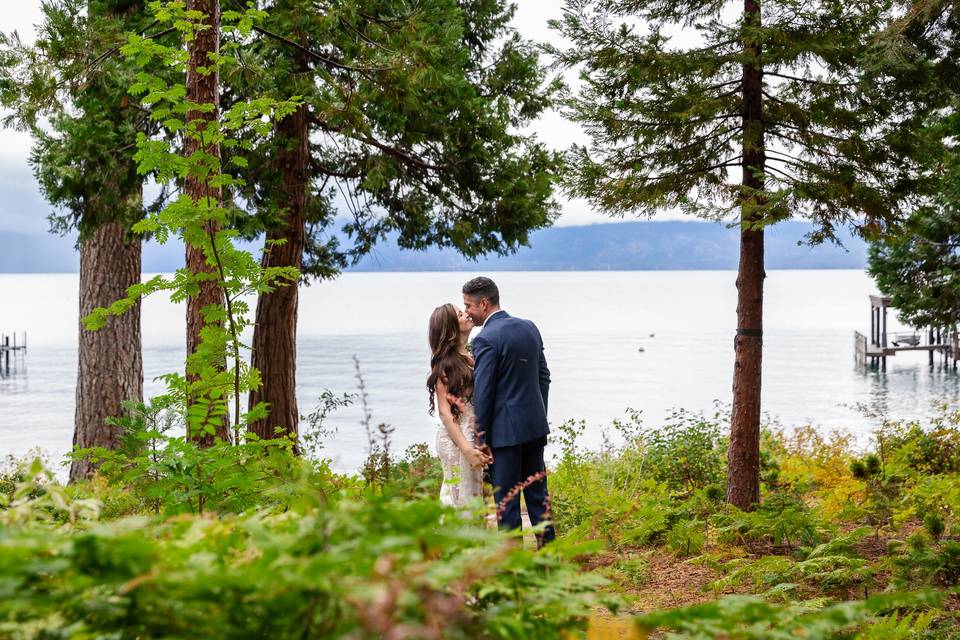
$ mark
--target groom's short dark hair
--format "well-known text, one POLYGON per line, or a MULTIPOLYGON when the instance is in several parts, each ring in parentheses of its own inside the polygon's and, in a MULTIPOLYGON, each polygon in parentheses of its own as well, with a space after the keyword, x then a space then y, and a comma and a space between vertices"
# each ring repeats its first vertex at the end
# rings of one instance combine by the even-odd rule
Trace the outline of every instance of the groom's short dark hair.
POLYGON ((487 299, 493 305, 499 305, 499 291, 497 286, 494 281, 487 277, 480 276, 472 279, 463 285, 462 292, 463 294, 482 299, 487 299))

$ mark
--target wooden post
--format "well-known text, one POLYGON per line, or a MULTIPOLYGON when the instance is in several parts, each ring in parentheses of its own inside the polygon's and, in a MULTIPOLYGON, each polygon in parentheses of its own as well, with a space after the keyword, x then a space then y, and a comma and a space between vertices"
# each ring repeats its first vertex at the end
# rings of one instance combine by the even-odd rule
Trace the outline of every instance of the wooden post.
POLYGON ((957 336, 957 327, 955 324, 950 333, 950 355, 953 356, 953 370, 957 371, 957 360, 960 360, 960 353, 958 353, 958 345, 960 345, 960 336, 957 336))
POLYGON ((9 376, 10 366, 10 348, 9 350, 10 343, 9 336, 3 336, 4 344, 4 348, 5 366, 6 372, 9 376))
POLYGON ((887 357, 885 351, 887 347, 887 307, 882 306, 882 345, 883 350, 882 363, 882 369, 886 371, 887 357))
POLYGON ((881 344, 881 310, 878 306, 874 311, 875 319, 875 330, 874 345, 879 347, 881 344))

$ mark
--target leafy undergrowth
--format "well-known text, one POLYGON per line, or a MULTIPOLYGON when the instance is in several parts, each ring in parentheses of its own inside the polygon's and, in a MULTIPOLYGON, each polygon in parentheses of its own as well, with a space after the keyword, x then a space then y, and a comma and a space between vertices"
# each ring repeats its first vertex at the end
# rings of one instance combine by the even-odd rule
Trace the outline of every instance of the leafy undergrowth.
POLYGON ((105 521, 98 517, 102 501, 78 497, 51 481, 39 464, 24 471, 0 517, 0 638, 559 638, 563 632, 582 628, 596 607, 616 605, 601 592, 602 579, 563 559, 565 554, 578 552, 559 544, 548 553, 534 553, 442 506, 432 496, 406 497, 388 487, 318 491, 310 472, 288 479, 286 492, 272 495, 274 504, 237 513, 156 515, 132 515, 105 521))
POLYGON ((602 551, 577 558, 584 570, 601 574, 612 582, 608 588, 624 599, 626 611, 651 626, 672 629, 683 637, 778 637, 777 624, 804 626, 803 637, 960 638, 956 615, 960 602, 955 592, 960 578, 960 417, 947 413, 926 427, 914 423, 886 422, 865 452, 849 437, 805 428, 789 433, 765 429, 761 459, 762 503, 754 512, 743 513, 724 504, 727 425, 722 417, 678 412, 656 429, 646 429, 633 411, 615 426, 623 443, 592 451, 577 446, 585 424, 569 422, 560 429, 561 454, 550 477, 555 519, 561 538, 602 543, 602 551), (863 619, 838 626, 812 621, 822 615, 839 620, 854 611, 863 619), (895 599, 908 593, 920 599, 908 606, 895 599), (655 613, 666 609, 681 610, 674 614, 655 613))
POLYGON ((39 462, 0 476, 0 638, 557 638, 610 637, 891 639, 958 637, 956 588, 960 583, 960 435, 953 415, 929 425, 886 424, 869 451, 859 451, 849 438, 802 429, 792 434, 765 431, 762 456, 763 502, 755 512, 742 513, 724 504, 726 426, 721 418, 680 412, 654 430, 644 428, 635 413, 615 425, 624 444, 590 452, 576 445, 583 424, 569 423, 555 433, 563 449, 549 476, 559 540, 540 552, 486 526, 490 502, 469 517, 438 505, 439 463, 423 445, 394 457, 386 447, 376 450, 358 476, 335 474, 325 462, 291 456, 292 443, 282 439, 200 448, 168 433, 148 410, 125 426, 126 437, 119 451, 86 451, 100 463, 100 473, 89 482, 63 488, 39 462))

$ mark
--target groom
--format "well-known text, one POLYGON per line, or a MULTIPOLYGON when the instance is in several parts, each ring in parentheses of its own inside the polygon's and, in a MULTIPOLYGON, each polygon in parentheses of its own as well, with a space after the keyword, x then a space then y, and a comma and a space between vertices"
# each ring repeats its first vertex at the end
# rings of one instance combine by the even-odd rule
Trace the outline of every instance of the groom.
MULTIPOLYGON (((482 431, 494 455, 491 475, 498 506, 510 490, 535 474, 545 472, 544 448, 549 430, 546 414, 550 375, 544 355, 542 338, 536 326, 530 321, 512 317, 499 307, 499 289, 490 278, 478 277, 466 283, 462 289, 465 311, 475 325, 484 327, 472 342, 475 361, 473 399, 478 431, 482 431)), ((532 525, 549 518, 546 476, 522 489, 532 525)), ((521 527, 520 503, 518 494, 507 505, 498 522, 502 529, 517 529, 521 527)), ((555 535, 552 525, 548 525, 537 541, 539 545, 553 540, 555 535)))

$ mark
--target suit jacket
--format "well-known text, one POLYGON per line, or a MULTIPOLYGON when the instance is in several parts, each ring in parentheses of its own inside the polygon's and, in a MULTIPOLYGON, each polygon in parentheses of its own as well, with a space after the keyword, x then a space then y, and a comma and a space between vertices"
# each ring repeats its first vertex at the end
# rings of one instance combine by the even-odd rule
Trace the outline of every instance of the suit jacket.
POLYGON ((473 402, 479 430, 483 431, 486 442, 493 448, 512 446, 542 437, 549 433, 547 410, 550 374, 544 355, 542 338, 536 326, 530 321, 513 317, 502 311, 490 317, 473 342, 473 353, 475 360, 473 383, 473 402))

